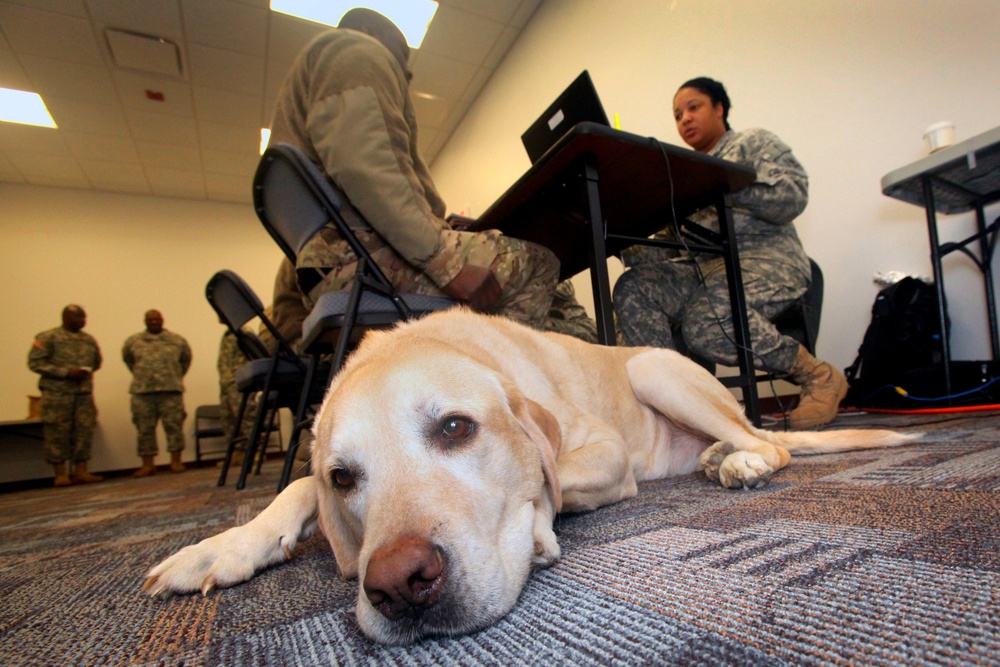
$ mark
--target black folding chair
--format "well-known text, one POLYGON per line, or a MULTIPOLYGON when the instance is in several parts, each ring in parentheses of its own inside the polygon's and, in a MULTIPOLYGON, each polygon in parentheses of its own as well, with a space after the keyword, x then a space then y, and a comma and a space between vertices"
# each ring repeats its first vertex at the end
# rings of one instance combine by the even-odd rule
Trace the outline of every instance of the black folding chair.
MULTIPOLYGON (((256 212, 264 227, 293 264, 304 245, 328 223, 333 223, 359 260, 350 290, 322 293, 303 325, 302 351, 310 356, 307 382, 312 383, 321 354, 334 353, 327 383, 341 367, 357 330, 387 326, 432 312, 452 307, 456 303, 448 298, 398 292, 391 284, 343 218, 341 211, 347 199, 330 181, 321 170, 298 149, 287 143, 269 147, 263 154, 254 178, 253 195, 256 212)), ((279 491, 287 484, 298 446, 300 433, 312 420, 308 396, 303 395, 290 439, 279 491)))
MULTIPOLYGON (((236 488, 243 489, 255 458, 262 433, 270 434, 275 428, 275 421, 280 408, 296 408, 303 394, 307 394, 308 362, 298 356, 266 315, 261 301, 245 281, 232 271, 224 270, 216 273, 206 285, 206 298, 226 326, 237 338, 238 345, 249 361, 236 371, 235 379, 242 396, 236 423, 241 424, 251 395, 260 392, 261 399, 251 432, 246 438, 240 437, 237 429, 228 445, 218 485, 224 486, 236 445, 245 440, 244 460, 236 488), (273 354, 258 336, 244 328, 245 324, 258 318, 278 343, 273 354)), ((257 467, 258 475, 265 451, 261 450, 257 467)))

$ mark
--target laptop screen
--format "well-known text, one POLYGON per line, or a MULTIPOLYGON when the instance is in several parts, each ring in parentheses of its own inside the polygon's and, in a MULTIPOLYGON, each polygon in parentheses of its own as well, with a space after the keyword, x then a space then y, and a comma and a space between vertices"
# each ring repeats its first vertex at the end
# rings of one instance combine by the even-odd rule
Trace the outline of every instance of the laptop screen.
POLYGON ((532 163, 534 163, 569 130, 580 122, 589 121, 609 126, 608 120, 588 71, 584 70, 556 99, 534 123, 522 134, 521 139, 532 163))

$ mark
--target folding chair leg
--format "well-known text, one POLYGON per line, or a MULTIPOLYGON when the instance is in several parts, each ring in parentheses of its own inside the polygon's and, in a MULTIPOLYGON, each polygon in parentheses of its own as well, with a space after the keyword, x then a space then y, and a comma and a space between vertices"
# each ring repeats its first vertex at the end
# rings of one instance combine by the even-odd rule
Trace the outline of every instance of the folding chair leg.
POLYGON ((245 413, 249 398, 249 393, 244 391, 241 401, 236 421, 236 426, 234 431, 230 436, 220 475, 218 482, 218 486, 225 486, 226 479, 235 449, 236 442, 240 439, 240 428, 245 413))
MULTIPOLYGON (((275 422, 279 415, 280 407, 276 405, 270 413, 270 417, 267 428, 261 435, 262 441, 260 444, 260 453, 257 458, 257 463, 255 475, 260 475, 263 463, 265 459, 271 435, 274 429, 275 422)), ((280 449, 280 431, 279 433, 279 451, 280 449)))
POLYGON ((294 418, 292 432, 289 437, 288 447, 277 491, 279 494, 288 485, 298 448, 302 430, 307 422, 305 415, 309 408, 312 386, 318 370, 320 354, 314 354, 309 360, 300 398, 294 418))

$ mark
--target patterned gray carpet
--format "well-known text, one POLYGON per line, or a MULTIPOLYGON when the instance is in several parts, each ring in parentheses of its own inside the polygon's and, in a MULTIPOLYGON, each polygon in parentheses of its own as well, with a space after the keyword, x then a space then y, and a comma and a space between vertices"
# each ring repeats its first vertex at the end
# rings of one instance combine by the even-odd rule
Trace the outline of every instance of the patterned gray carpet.
POLYGON ((527 665, 999 665, 1000 654, 1000 415, 974 414, 957 418, 866 416, 840 418, 836 426, 912 426, 928 431, 923 441, 899 449, 799 458, 761 491, 727 491, 696 474, 643 484, 636 498, 589 514, 559 517, 557 527, 564 559, 552 569, 534 574, 515 609, 497 625, 467 637, 425 641, 409 648, 385 648, 362 637, 353 616, 356 583, 343 583, 325 541, 319 535, 301 545, 293 559, 238 587, 210 595, 152 601, 139 592, 145 570, 176 549, 253 516, 271 500, 280 464, 275 460, 241 492, 215 486, 215 469, 62 489, 40 489, 0 495, 0 665, 527 665))

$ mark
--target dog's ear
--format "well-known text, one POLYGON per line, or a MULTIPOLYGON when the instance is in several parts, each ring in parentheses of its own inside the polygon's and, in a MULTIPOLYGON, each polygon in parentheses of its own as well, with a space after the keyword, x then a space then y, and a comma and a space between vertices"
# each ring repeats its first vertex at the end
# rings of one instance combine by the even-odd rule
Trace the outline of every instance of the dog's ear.
POLYGON ((560 484, 557 472, 557 461, 561 445, 561 431, 558 421, 552 413, 536 402, 524 396, 514 388, 508 386, 507 391, 512 411, 519 424, 538 449, 546 485, 551 497, 552 506, 557 514, 561 509, 562 501, 560 484))
POLYGON ((346 580, 357 578, 358 574, 358 563, 361 544, 362 528, 354 519, 347 514, 342 504, 333 497, 334 491, 323 482, 319 482, 320 487, 319 498, 319 521, 321 529, 329 541, 342 576, 346 580))

